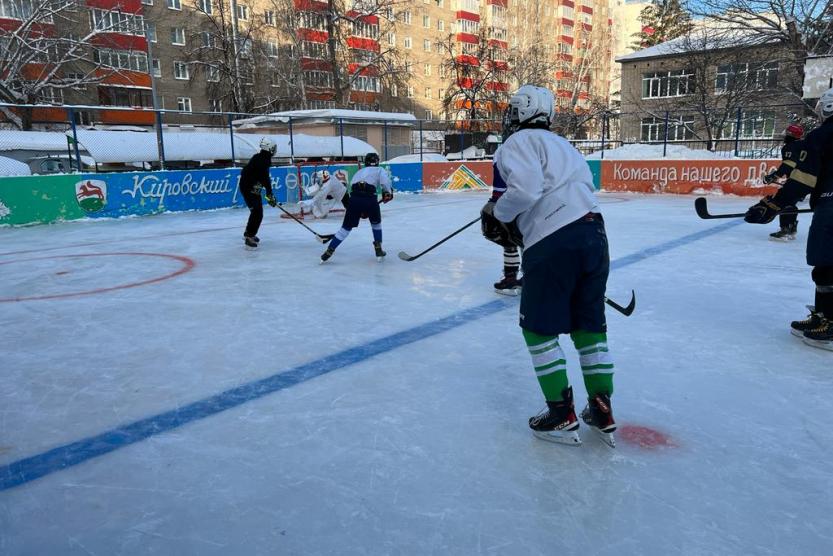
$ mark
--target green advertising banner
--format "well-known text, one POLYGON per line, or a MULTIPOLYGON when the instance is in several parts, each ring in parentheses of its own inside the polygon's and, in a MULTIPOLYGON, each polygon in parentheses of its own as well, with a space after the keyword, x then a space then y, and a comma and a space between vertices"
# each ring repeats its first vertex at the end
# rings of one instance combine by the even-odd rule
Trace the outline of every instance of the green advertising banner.
POLYGON ((593 180, 594 185, 596 190, 601 190, 601 160, 589 159, 587 162, 592 174, 593 180))
POLYGON ((86 215, 77 199, 76 184, 82 177, 78 175, 54 175, 44 176, 7 177, 0 180, 0 225, 22 225, 43 223, 82 218, 86 215))

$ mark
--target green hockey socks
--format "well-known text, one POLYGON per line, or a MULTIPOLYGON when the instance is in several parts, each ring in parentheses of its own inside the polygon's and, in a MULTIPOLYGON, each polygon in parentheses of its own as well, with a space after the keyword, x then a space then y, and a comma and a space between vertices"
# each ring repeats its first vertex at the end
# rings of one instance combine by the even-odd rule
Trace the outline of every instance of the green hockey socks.
POLYGON ((560 401, 562 397, 562 392, 568 385, 565 355, 559 344, 557 335, 553 336, 540 335, 530 331, 522 329, 524 338, 531 356, 536 375, 545 398, 548 401, 560 401))
POLYGON ((614 366, 608 350, 606 333, 579 331, 571 332, 571 337, 580 357, 580 362, 587 394, 591 398, 599 393, 613 395, 613 378, 614 366))
MULTIPOLYGON (((524 338, 530 353, 538 382, 547 401, 561 401, 562 392, 569 384, 566 369, 566 358, 556 335, 542 335, 522 329, 524 338)), ((600 393, 613 395, 613 381, 614 365, 609 353, 606 334, 596 332, 576 331, 570 334, 579 356, 585 386, 589 399, 600 393)))

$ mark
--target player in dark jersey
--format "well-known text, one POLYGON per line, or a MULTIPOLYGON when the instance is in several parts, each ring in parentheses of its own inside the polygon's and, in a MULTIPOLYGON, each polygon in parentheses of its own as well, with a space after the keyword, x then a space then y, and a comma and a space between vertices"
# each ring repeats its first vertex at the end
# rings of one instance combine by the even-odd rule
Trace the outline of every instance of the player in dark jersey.
POLYGON ((265 188, 266 192, 266 199, 270 206, 275 207, 277 203, 272 191, 270 174, 271 160, 276 151, 276 143, 267 137, 263 137, 260 142, 260 151, 254 155, 241 171, 239 188, 249 209, 250 213, 243 236, 246 247, 252 249, 257 247, 260 240, 257 235, 263 216, 263 201, 261 197, 261 190, 265 188))
MULTIPOLYGON (((801 140, 804 135, 804 128, 798 124, 789 124, 784 133, 784 144, 781 149, 781 155, 782 161, 778 168, 763 178, 764 183, 769 184, 788 177, 792 169, 796 167, 801 149, 801 140)), ((796 214, 779 214, 779 230, 769 235, 771 239, 777 241, 790 241, 796 239, 798 219, 796 214)), ((785 207, 785 210, 795 210, 797 207, 785 207)))

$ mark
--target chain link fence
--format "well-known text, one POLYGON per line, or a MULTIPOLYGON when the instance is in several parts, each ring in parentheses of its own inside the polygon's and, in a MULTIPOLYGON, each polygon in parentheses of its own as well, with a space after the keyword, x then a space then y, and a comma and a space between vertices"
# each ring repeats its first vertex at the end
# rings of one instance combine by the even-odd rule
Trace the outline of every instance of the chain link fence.
MULTIPOLYGON (((0 162, 0 171, 13 163, 24 164, 32 174, 224 167, 243 165, 258 150, 261 138, 268 135, 278 146, 275 164, 300 162, 357 161, 372 149, 378 152, 382 160, 427 161, 491 158, 501 142, 500 123, 492 120, 460 121, 418 120, 407 114, 392 120, 389 113, 362 112, 351 118, 344 111, 318 112, 312 115, 213 113, 92 106, 41 106, 0 104, 0 162), (22 121, 33 131, 18 131, 22 121)), ((603 112, 586 119, 574 132, 557 129, 589 158, 779 158, 783 128, 796 121, 811 125, 803 105, 787 105, 752 111, 739 109, 733 114, 709 119, 698 113, 635 113, 603 112), (720 121, 720 128, 710 130, 702 121, 720 121)))

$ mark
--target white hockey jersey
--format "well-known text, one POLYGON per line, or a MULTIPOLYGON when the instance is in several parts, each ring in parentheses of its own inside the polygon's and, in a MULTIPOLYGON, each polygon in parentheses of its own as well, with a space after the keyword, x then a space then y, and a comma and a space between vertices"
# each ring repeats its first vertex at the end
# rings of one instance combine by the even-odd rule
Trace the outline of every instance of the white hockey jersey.
POLYGON ((498 199, 494 208, 495 217, 504 222, 511 222, 517 217, 517 223, 524 240, 524 247, 528 248, 555 231, 576 220, 589 212, 600 212, 595 195, 591 171, 583 156, 566 140, 554 133, 541 129, 525 129, 514 133, 495 153, 495 167, 507 186, 506 192, 498 199))
POLYGON ((357 171, 354 175, 351 181, 351 185, 362 182, 377 186, 381 186, 384 192, 392 193, 391 181, 387 171, 383 168, 378 166, 366 166, 357 171))
POLYGON ((312 199, 301 201, 301 206, 305 209, 311 210, 313 214, 316 218, 326 218, 330 211, 340 203, 346 192, 346 185, 332 174, 329 179, 322 184, 312 199))

